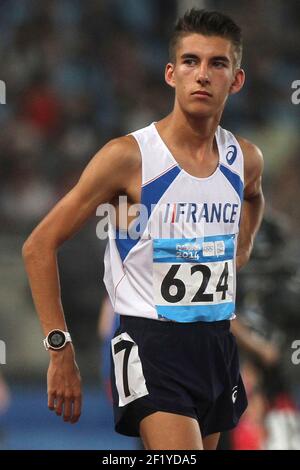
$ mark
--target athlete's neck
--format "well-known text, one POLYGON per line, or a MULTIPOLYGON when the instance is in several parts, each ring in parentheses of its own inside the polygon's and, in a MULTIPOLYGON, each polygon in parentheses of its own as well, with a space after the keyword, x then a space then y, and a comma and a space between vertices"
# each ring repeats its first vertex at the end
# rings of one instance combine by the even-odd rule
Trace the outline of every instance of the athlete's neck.
POLYGON ((158 122, 156 126, 162 137, 167 141, 171 141, 174 146, 183 150, 187 151, 191 154, 203 154, 208 155, 213 152, 214 144, 214 136, 220 120, 220 116, 202 117, 194 117, 174 109, 167 117, 158 122))

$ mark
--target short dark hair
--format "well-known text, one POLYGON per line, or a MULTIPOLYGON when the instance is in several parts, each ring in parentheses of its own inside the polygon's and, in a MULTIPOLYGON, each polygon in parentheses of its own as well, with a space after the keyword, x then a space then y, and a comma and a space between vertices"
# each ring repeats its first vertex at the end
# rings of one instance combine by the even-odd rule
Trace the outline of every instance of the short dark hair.
POLYGON ((242 56, 242 37, 241 28, 229 17, 219 12, 193 8, 185 13, 183 17, 179 18, 173 30, 169 44, 169 57, 172 62, 175 62, 176 58, 176 49, 179 39, 187 35, 195 33, 201 34, 205 36, 219 36, 227 39, 231 41, 235 49, 236 59, 236 66, 240 67, 242 56))

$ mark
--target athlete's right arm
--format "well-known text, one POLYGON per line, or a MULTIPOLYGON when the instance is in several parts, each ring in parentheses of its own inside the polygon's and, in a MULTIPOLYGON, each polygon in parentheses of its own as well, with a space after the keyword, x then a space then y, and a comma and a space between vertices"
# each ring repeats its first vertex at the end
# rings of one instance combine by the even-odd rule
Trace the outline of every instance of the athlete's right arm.
MULTIPOLYGON (((95 211, 99 204, 111 201, 118 193, 126 193, 128 182, 140 164, 137 145, 133 137, 127 136, 112 141, 103 147, 93 158, 87 166, 75 187, 62 199, 58 203, 34 230, 23 245, 23 256, 35 305, 45 337, 53 329, 60 329, 67 331, 61 299, 56 253, 58 248, 68 239, 77 232, 84 223, 95 211)), ((63 349, 58 351, 50 350, 50 362, 48 372, 48 407, 59 415, 63 414, 65 421, 77 422, 81 412, 81 388, 79 371, 75 361, 74 349, 70 342, 63 349)))

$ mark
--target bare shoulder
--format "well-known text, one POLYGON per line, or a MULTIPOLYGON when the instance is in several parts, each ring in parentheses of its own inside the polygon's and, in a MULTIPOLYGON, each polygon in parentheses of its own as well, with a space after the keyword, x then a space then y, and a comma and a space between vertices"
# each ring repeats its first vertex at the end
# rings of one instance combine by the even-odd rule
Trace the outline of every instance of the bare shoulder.
POLYGON ((239 136, 236 136, 243 153, 244 159, 244 170, 245 186, 249 182, 261 177, 263 170, 264 164, 263 159, 263 155, 261 149, 253 143, 246 139, 239 136))
POLYGON ((105 190, 108 197, 111 197, 120 192, 126 191, 132 179, 137 173, 141 165, 141 160, 139 148, 135 139, 131 136, 123 136, 110 141, 101 148, 92 158, 82 174, 77 187, 86 191, 89 187, 97 193, 100 186, 105 190))
POLYGON ((97 160, 97 158, 103 160, 109 160, 111 165, 117 165, 118 167, 122 167, 127 168, 131 170, 135 167, 137 168, 140 166, 141 162, 139 146, 133 136, 129 135, 125 136, 119 137, 112 140, 103 146, 95 156, 97 160))

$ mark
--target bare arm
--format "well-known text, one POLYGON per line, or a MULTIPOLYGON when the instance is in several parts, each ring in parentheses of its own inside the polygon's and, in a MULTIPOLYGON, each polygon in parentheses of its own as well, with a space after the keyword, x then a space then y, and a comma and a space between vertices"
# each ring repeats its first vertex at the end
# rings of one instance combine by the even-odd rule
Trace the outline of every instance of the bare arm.
MULTIPOLYGON (((84 223, 95 211, 99 204, 110 201, 117 193, 126 192, 126 185, 138 163, 136 145, 132 137, 123 137, 109 143, 99 151, 87 166, 77 184, 52 210, 35 229, 26 241, 23 247, 23 256, 35 305, 45 336, 53 329, 61 329, 67 331, 61 300, 59 278, 56 253, 58 248, 69 238, 77 232, 84 223)), ((81 406, 81 397, 80 376, 75 360, 74 348, 69 342, 66 347, 59 351, 50 351, 50 363, 48 371, 48 405, 51 410, 55 409, 58 415, 62 414, 62 406, 64 406, 64 421, 76 422, 80 416, 81 406)))
POLYGON ((116 314, 114 313, 112 305, 108 295, 107 294, 103 301, 100 309, 98 323, 98 334, 101 340, 105 340, 111 336, 115 317, 116 314))
POLYGON ((238 240, 237 257, 237 269, 242 268, 249 260, 253 246, 255 236, 260 226, 263 217, 264 207, 264 200, 261 183, 263 168, 263 160, 261 151, 255 146, 249 142, 243 139, 239 139, 239 142, 243 151, 244 157, 244 170, 245 178, 244 199, 242 209, 240 228, 238 240))

